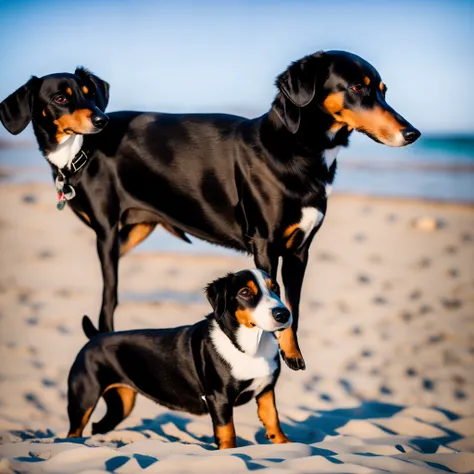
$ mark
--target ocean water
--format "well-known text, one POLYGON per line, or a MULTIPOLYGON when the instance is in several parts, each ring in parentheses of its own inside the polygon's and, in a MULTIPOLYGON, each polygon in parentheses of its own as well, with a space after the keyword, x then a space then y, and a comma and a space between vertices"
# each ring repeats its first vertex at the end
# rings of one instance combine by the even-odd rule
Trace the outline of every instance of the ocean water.
MULTIPOLYGON (((467 203, 474 203, 474 135, 461 137, 445 136, 422 136, 414 145, 403 148, 389 148, 373 142, 364 136, 353 137, 349 148, 342 150, 338 158, 339 167, 333 193, 354 193, 367 195, 404 197, 467 203)), ((0 181, 27 182, 42 182, 51 183, 52 206, 55 206, 55 197, 50 168, 36 148, 0 148, 0 181)), ((235 255, 235 252, 194 239, 192 245, 182 242, 160 228, 142 243, 134 252, 161 251, 182 253, 235 255)))
MULTIPOLYGON (((424 135, 413 145, 402 148, 391 148, 376 143, 364 136, 357 134, 351 138, 351 145, 340 152, 338 159, 339 167, 334 188, 334 193, 356 193, 368 195, 410 197, 434 200, 474 203, 474 135, 454 136, 424 135)), ((0 148, 0 168, 12 176, 3 179, 24 182, 38 181, 51 182, 50 168, 36 148, 0 148)))

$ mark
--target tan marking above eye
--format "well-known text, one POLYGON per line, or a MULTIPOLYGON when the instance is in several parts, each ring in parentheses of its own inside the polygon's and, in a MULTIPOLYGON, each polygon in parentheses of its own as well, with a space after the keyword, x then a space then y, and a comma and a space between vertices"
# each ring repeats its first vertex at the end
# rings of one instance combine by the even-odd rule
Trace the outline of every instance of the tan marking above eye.
POLYGON ((379 89, 383 92, 384 92, 386 88, 385 84, 381 81, 379 85, 379 89))
POLYGON ((85 86, 83 86, 82 89, 85 94, 88 94, 89 93, 89 89, 85 86))
POLYGON ((251 291, 253 295, 257 295, 258 293, 258 289, 254 281, 250 280, 251 281, 248 281, 246 286, 247 286, 250 291, 251 291))
POLYGON ((265 279, 267 287, 271 290, 274 286, 274 285, 273 281, 269 278, 265 279))
POLYGON ((364 83, 366 86, 370 85, 370 81, 371 82, 369 77, 365 76, 364 79, 364 83))
POLYGON ((45 108, 42 112, 42 114, 45 118, 47 115, 46 109, 45 108))
POLYGON ((72 96, 72 90, 69 86, 66 90, 66 94, 69 94, 67 95, 72 96))

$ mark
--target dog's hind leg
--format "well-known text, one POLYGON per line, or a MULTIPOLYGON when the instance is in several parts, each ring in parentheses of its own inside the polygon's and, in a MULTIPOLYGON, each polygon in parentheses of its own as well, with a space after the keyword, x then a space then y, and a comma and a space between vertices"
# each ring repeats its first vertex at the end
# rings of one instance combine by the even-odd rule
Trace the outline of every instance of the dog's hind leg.
POLYGON ((107 411, 103 418, 98 422, 92 424, 92 434, 105 433, 112 430, 130 414, 135 404, 136 396, 136 392, 129 387, 123 386, 112 386, 107 387, 107 390, 102 394, 107 406, 107 411))

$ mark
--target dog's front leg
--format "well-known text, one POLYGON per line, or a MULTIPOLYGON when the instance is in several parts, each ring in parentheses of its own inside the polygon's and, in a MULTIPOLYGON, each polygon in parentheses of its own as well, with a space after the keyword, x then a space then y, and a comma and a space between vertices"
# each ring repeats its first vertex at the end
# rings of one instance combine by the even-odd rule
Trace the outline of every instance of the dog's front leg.
POLYGON ((223 393, 210 396, 206 396, 206 398, 213 425, 215 441, 218 449, 226 449, 236 447, 236 437, 233 419, 233 404, 223 393))
POLYGON ((114 330, 113 314, 118 302, 118 264, 120 248, 119 242, 118 223, 110 228, 104 229, 97 233, 97 250, 101 265, 103 284, 102 302, 99 320, 99 332, 110 332, 114 330))
POLYGON ((297 341, 297 334, 299 315, 299 308, 303 281, 307 264, 309 245, 305 245, 302 249, 295 253, 288 253, 283 255, 282 270, 282 275, 285 291, 287 303, 292 313, 293 320, 292 327, 280 332, 278 338, 282 356, 288 366, 293 370, 304 370, 306 366, 297 341))
POLYGON ((278 444, 289 443, 291 442, 286 436, 281 429, 278 413, 275 402, 274 388, 272 388, 260 394, 256 397, 258 409, 258 416, 266 430, 266 437, 273 443, 278 444))

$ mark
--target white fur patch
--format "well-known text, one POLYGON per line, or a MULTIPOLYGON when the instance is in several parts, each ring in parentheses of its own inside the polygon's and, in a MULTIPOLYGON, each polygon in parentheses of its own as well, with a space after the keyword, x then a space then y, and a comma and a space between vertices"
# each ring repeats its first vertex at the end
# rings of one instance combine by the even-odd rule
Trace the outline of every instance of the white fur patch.
POLYGON ((60 169, 62 169, 67 166, 69 168, 72 161, 81 148, 83 143, 83 135, 71 135, 63 138, 55 150, 47 155, 47 159, 56 166, 60 169))
POLYGON ((341 147, 340 146, 336 146, 335 148, 329 149, 324 150, 323 154, 326 164, 327 168, 330 168, 337 157, 339 151, 341 147))
POLYGON ((332 192, 333 188, 334 187, 330 184, 326 184, 325 188, 326 196, 327 197, 329 197, 332 192))
POLYGON ((254 390, 256 394, 268 385, 278 367, 278 363, 275 359, 278 353, 278 341, 273 333, 263 331, 257 327, 251 328, 240 326, 237 330, 237 339, 244 352, 240 351, 225 334, 219 327, 215 321, 211 330, 211 339, 218 353, 230 366, 232 375, 236 380, 244 381, 253 380, 251 385, 247 390, 254 390))
POLYGON ((274 331, 286 328, 290 326, 292 321, 291 315, 288 322, 283 325, 277 322, 273 317, 272 310, 276 308, 286 308, 286 307, 279 297, 274 293, 270 291, 264 278, 261 271, 257 269, 251 269, 251 271, 255 277, 256 282, 262 294, 260 301, 253 311, 252 314, 253 319, 257 326, 259 328, 265 331, 274 331))
POLYGON ((317 209, 313 207, 304 207, 302 210, 302 217, 299 223, 299 228, 304 234, 304 238, 302 244, 307 238, 312 230, 320 224, 324 217, 323 213, 317 209))

